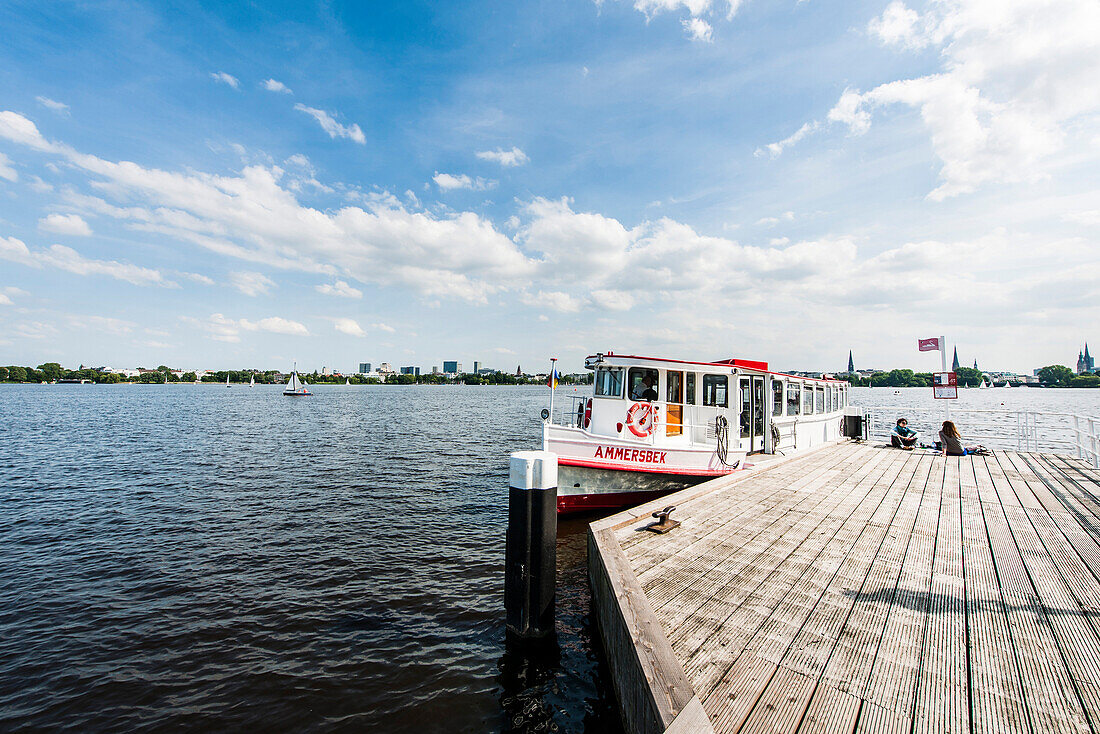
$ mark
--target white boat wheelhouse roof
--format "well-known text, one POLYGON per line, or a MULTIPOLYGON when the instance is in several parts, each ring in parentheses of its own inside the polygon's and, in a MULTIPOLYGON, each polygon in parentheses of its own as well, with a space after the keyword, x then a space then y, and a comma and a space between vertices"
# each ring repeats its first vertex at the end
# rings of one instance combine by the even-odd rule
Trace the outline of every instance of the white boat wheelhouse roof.
POLYGON ((812 378, 771 371, 767 362, 734 358, 716 361, 692 361, 634 355, 621 355, 610 352, 586 356, 585 365, 586 369, 593 370, 601 366, 630 367, 634 366, 665 370, 682 370, 694 368, 701 372, 729 374, 767 374, 791 380, 840 384, 847 384, 847 381, 833 378, 812 378))

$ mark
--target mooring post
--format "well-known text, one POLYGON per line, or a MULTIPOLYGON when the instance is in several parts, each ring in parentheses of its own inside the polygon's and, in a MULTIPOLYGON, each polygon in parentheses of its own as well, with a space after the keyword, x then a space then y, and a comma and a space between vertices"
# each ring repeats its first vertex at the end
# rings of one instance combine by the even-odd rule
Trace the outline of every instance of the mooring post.
POLYGON ((557 455, 551 452, 541 451, 514 452, 510 459, 509 513, 506 537, 505 586, 506 627, 509 634, 523 638, 538 638, 554 632, 554 601, 556 580, 557 490, 557 455))

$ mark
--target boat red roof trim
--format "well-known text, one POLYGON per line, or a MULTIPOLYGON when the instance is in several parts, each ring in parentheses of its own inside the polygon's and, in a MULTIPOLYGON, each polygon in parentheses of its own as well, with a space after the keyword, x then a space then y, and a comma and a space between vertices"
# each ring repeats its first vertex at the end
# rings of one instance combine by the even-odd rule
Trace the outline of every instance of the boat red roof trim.
MULTIPOLYGON (((728 360, 710 362, 694 361, 636 355, 625 355, 608 352, 601 355, 605 357, 613 357, 618 359, 642 360, 706 366, 741 367, 793 379, 825 382, 848 383, 848 381, 835 378, 815 378, 789 374, 770 370, 767 362, 732 358, 728 360)), ((586 360, 594 359, 598 356, 594 354, 587 356, 586 360)))

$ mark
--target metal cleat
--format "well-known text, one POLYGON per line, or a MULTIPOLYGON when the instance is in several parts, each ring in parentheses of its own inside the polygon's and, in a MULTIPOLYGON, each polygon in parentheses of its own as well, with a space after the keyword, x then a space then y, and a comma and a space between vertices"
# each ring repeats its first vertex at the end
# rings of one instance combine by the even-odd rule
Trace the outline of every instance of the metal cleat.
POLYGON ((678 521, 670 519, 670 514, 677 508, 674 506, 668 506, 661 510, 651 515, 659 521, 645 526, 645 529, 657 533, 664 534, 677 527, 682 523, 678 521))

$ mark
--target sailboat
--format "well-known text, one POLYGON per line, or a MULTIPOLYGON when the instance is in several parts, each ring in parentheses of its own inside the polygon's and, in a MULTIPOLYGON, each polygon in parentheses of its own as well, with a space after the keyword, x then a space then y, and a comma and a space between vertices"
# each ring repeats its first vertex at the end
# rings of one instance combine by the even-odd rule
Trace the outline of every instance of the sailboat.
POLYGON ((225 386, 228 388, 230 387, 230 377, 228 371, 227 373, 227 377, 225 386))
POLYGON ((307 396, 312 394, 299 378, 296 370, 291 373, 291 377, 283 394, 287 396, 307 396))
POLYGON ((254 387, 255 385, 255 379, 254 374, 253 374, 250 379, 250 387, 254 387))
POLYGON ((350 378, 346 378, 345 386, 350 386, 350 378))

